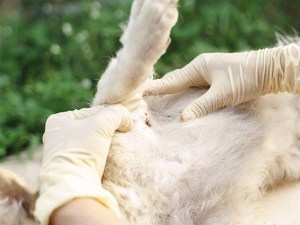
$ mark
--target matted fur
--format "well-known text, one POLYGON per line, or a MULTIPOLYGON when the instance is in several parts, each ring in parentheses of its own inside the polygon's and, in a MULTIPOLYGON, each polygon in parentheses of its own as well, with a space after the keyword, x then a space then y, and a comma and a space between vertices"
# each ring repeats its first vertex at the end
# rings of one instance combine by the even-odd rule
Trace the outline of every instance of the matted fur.
POLYGON ((38 224, 33 215, 34 205, 36 199, 36 195, 29 190, 21 179, 14 174, 9 171, 4 169, 0 169, 0 225, 36 225, 38 224))
MULTIPOLYGON (((300 98, 289 94, 267 95, 249 103, 221 110, 199 119, 183 123, 179 121, 179 114, 186 105, 206 91, 194 88, 177 94, 144 98, 132 115, 135 121, 135 128, 126 134, 118 133, 114 136, 103 177, 103 186, 115 196, 119 204, 123 216, 130 225, 212 225, 243 224, 252 220, 251 216, 262 205, 261 201, 267 192, 271 192, 273 188, 292 181, 300 181, 300 98), (144 121, 150 117, 152 127, 148 126, 144 121)), ((98 86, 98 91, 93 104, 121 103, 130 105, 131 101, 140 98, 146 81, 152 74, 154 64, 165 51, 170 30, 177 18, 176 1, 170 0, 135 0, 128 28, 122 38, 123 48, 109 66, 98 86), (164 34, 159 36, 156 29, 164 34)), ((3 194, 0 203, 0 212, 6 212, 8 208, 13 209, 5 218, 13 217, 18 214, 24 225, 32 224, 25 220, 25 215, 19 213, 22 208, 16 199, 7 206, 7 196, 3 194)), ((12 221, 4 221, 2 225, 18 225, 12 221)), ((0 177, 5 181, 7 177, 0 177)))

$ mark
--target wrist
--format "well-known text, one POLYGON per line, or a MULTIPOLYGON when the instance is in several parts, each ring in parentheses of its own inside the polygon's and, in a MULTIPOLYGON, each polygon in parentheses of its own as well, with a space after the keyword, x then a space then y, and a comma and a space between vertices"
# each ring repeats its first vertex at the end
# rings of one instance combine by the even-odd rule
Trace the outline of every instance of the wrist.
POLYGON ((116 200, 111 193, 102 188, 101 179, 96 168, 85 161, 85 163, 81 163, 81 160, 74 158, 66 157, 62 157, 62 155, 57 155, 43 165, 40 175, 40 196, 37 200, 35 214, 41 223, 42 225, 46 225, 49 223, 49 219, 54 210, 77 198, 90 198, 94 199, 108 207, 118 216, 120 212, 116 200))
POLYGON ((50 219, 50 225, 70 225, 68 224, 76 225, 80 225, 84 224, 89 225, 122 225, 124 224, 111 210, 107 208, 102 204, 95 200, 91 198, 79 198, 71 201, 67 203, 59 208, 55 210, 50 219))

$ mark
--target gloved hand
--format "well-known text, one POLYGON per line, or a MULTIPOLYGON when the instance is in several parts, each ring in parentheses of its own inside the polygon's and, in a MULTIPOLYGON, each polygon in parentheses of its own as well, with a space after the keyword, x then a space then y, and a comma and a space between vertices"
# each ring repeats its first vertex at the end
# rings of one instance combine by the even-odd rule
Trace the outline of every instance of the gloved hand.
POLYGON ((235 53, 215 53, 201 54, 186 66, 181 69, 166 74, 162 79, 151 81, 145 90, 144 95, 155 95, 168 94, 181 91, 190 87, 210 87, 208 91, 198 99, 186 107, 182 112, 181 119, 185 121, 206 115, 211 112, 213 112, 222 107, 237 104, 251 100, 268 93, 288 92, 296 94, 300 94, 300 47, 294 43, 286 46, 247 52, 235 53))
POLYGON ((125 132, 130 130, 133 125, 129 112, 126 108, 120 105, 114 105, 106 107, 97 107, 71 111, 56 114, 49 117, 46 123, 45 135, 43 136, 44 148, 43 162, 40 174, 40 181, 41 185, 40 192, 40 196, 37 201, 35 214, 40 221, 42 225, 48 224, 49 218, 54 210, 66 203, 76 198, 93 198, 113 210, 118 216, 119 212, 118 205, 114 197, 107 191, 102 188, 101 183, 101 179, 112 138, 116 129, 125 132))

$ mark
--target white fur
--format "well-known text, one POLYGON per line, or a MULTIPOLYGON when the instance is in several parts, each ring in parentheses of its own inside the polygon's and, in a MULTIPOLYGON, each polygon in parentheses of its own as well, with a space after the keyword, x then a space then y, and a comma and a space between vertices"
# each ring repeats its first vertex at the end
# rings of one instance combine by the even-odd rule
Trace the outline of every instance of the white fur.
POLYGON ((125 104, 132 109, 137 105, 132 106, 127 102, 133 99, 140 98, 143 91, 143 86, 152 75, 154 66, 157 61, 166 50, 170 42, 170 34, 171 28, 176 24, 178 13, 176 8, 178 0, 135 0, 133 4, 131 17, 127 27, 121 39, 123 47, 117 54, 116 58, 112 60, 98 84, 98 91, 93 102, 94 105, 117 103, 125 104))
POLYGON ((299 119, 299 111, 295 110, 296 97, 286 94, 280 95, 266 96, 255 102, 217 112, 195 121, 184 123, 178 121, 179 112, 193 99, 198 98, 201 91, 192 89, 183 93, 161 97, 154 97, 147 99, 152 111, 153 127, 149 128, 141 122, 131 133, 116 135, 111 149, 103 181, 104 186, 114 194, 130 224, 137 224, 141 221, 145 224, 226 224, 241 213, 238 209, 243 205, 253 203, 257 200, 262 198, 265 192, 279 183, 294 180, 299 180, 300 164, 298 127, 299 119), (144 207, 131 207, 140 198, 139 204, 144 207), (126 195, 126 190, 130 189, 130 194, 126 195))

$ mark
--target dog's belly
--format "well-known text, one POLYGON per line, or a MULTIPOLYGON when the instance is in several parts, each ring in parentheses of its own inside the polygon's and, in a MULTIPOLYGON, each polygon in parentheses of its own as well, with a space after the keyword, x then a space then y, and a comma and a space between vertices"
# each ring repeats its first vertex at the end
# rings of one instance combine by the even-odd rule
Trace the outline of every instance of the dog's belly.
POLYGON ((103 181, 105 187, 114 193, 129 224, 159 224, 226 224, 229 220, 234 221, 247 211, 249 215, 260 211, 252 211, 254 207, 268 203, 268 198, 264 201, 258 203, 269 189, 277 185, 282 181, 298 180, 300 171, 299 140, 297 133, 299 129, 299 113, 296 109, 296 101, 294 96, 288 95, 269 96, 262 98, 256 102, 229 109, 225 109, 198 120, 186 123, 179 122, 180 111, 193 99, 198 98, 202 91, 196 90, 190 90, 184 93, 162 97, 152 97, 147 99, 153 119, 151 128, 145 125, 143 119, 132 133, 117 136, 112 147, 103 181), (282 160, 288 155, 294 155, 294 160, 282 160), (243 210, 239 210, 245 203, 250 206, 243 210))
MULTIPOLYGON (((202 93, 198 90, 190 90, 184 93, 162 97, 150 97, 147 101, 152 113, 152 124, 151 129, 145 122, 144 109, 134 115, 137 120, 137 125, 133 132, 121 135, 117 135, 112 146, 103 181, 104 186, 116 196, 123 214, 130 224, 158 225, 177 224, 183 225, 198 224, 227 224, 231 220, 235 224, 247 225, 276 224, 284 225, 299 224, 300 192, 299 182, 300 162, 299 150, 300 124, 299 117, 300 113, 300 98, 289 95, 280 95, 263 97, 253 103, 229 109, 222 110, 199 120, 187 123, 179 123, 179 112, 191 101, 202 93), (289 183, 291 181, 295 182, 282 187, 279 183, 289 183)), ((38 159, 31 161, 19 161, 12 159, 1 164, 31 182, 37 179, 38 169, 31 169, 39 167, 38 159), (12 166, 18 163, 18 167, 12 166)))

